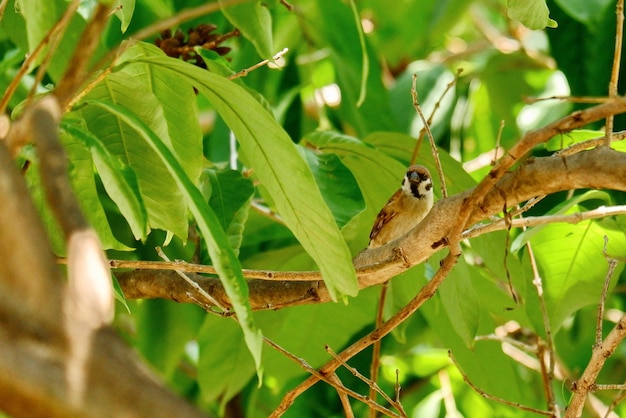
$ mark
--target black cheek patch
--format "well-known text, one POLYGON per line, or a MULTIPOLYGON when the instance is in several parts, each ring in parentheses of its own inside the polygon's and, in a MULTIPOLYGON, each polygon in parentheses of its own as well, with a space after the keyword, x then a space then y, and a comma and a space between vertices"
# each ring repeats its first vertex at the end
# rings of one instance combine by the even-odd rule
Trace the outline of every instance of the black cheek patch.
POLYGON ((419 183, 411 182, 410 186, 411 190, 411 192, 415 198, 421 199, 423 196, 420 194, 418 186, 419 186, 419 183))

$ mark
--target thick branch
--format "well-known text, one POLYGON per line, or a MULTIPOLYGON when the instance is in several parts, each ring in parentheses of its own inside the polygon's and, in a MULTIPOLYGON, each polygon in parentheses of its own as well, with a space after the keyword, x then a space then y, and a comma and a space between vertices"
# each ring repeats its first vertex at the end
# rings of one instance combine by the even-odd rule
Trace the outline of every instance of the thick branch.
MULTIPOLYGON (((482 205, 474 210, 469 219, 471 225, 500 212, 504 205, 503 195, 508 206, 512 206, 536 196, 571 189, 590 188, 626 191, 626 154, 604 147, 565 157, 550 157, 530 159, 514 172, 505 174, 485 197, 482 205)), ((423 222, 405 236, 387 246, 365 251, 357 256, 355 263, 361 288, 372 286, 386 281, 407 269, 404 260, 396 260, 394 249, 400 247, 410 266, 418 265, 445 246, 444 240, 466 199, 472 193, 472 189, 437 202, 423 222)), ((261 280, 250 280, 250 300, 254 309, 272 309, 292 305, 326 302, 330 300, 320 276, 317 280, 296 282, 261 280)), ((172 271, 135 270, 116 274, 127 298, 163 298, 192 303, 196 302, 196 296, 190 293, 191 289, 172 271)), ((191 278, 199 283, 217 300, 228 305, 222 288, 217 279, 190 274, 191 278)), ((275 272, 274 277, 279 279, 281 272, 275 272)))

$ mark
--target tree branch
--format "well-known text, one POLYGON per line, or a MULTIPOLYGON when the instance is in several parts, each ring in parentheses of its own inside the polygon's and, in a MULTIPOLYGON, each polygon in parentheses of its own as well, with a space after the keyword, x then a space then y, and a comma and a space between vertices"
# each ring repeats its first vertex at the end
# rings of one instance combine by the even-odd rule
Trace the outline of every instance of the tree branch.
MULTIPOLYGON (((565 157, 549 157, 530 159, 517 170, 504 176, 486 196, 482 204, 471 213, 469 221, 474 224, 500 212, 504 204, 503 195, 507 200, 507 205, 511 206, 536 196, 574 188, 608 189, 626 191, 626 154, 602 147, 565 157)), ((445 246, 442 238, 447 236, 451 227, 450 219, 455 219, 466 198, 472 193, 472 189, 437 202, 427 217, 413 231, 390 245, 365 251, 355 258, 360 287, 364 288, 385 282, 410 267, 421 263, 445 246), (403 260, 395 259, 394 248, 402 249, 410 266, 405 265, 403 260)), ((263 272, 255 276, 265 278, 249 280, 250 299, 253 309, 274 309, 295 305, 328 302, 330 299, 319 274, 314 272, 263 272), (301 281, 292 281, 296 275, 301 281)), ((191 295, 192 289, 172 271, 139 270, 118 272, 116 276, 127 298, 164 298, 193 304, 197 295, 191 295)), ((229 305, 219 280, 193 274, 188 275, 221 303, 229 305)))

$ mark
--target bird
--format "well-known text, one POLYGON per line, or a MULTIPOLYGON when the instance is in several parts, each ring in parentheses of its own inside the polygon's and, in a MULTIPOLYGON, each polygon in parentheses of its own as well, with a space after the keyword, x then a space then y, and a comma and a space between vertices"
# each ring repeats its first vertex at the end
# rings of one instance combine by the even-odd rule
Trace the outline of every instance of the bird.
POLYGON ((402 236, 419 224, 432 208, 434 200, 432 179, 429 171, 426 167, 419 165, 410 165, 401 183, 401 188, 394 193, 378 214, 370 234, 368 249, 380 247, 402 236))

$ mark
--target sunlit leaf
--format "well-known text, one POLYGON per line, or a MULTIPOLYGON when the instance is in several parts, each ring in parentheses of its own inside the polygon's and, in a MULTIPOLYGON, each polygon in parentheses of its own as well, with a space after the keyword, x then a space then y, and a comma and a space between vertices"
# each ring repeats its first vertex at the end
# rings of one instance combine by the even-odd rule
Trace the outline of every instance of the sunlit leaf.
POLYGON ((530 29, 536 30, 546 28, 544 27, 557 28, 557 22, 549 18, 549 10, 546 4, 545 0, 508 0, 508 16, 518 21, 530 29))

